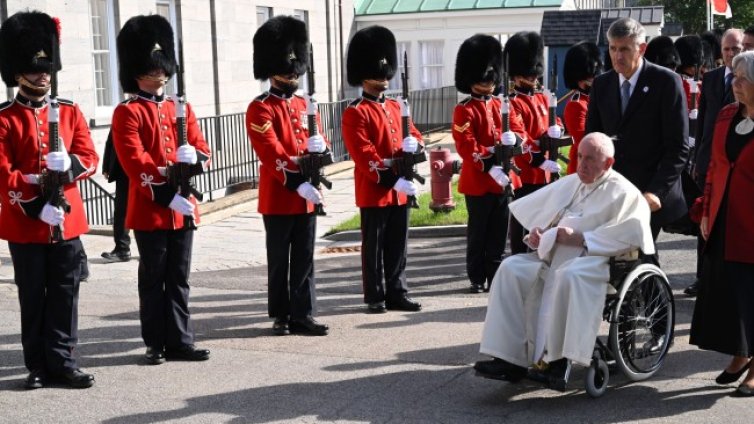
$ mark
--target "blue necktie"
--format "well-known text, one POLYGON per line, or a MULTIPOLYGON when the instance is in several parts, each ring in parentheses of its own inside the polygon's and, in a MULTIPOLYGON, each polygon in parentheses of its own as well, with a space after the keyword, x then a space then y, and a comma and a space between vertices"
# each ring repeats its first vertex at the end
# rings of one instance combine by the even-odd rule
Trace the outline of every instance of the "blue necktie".
POLYGON ((627 107, 629 101, 630 95, 630 90, 631 86, 630 82, 627 80, 622 83, 621 88, 621 112, 624 113, 627 107))
POLYGON ((732 80, 734 76, 732 72, 729 73, 724 76, 725 81, 724 88, 724 94, 723 103, 726 104, 732 103, 734 100, 732 93, 731 84, 732 86, 732 80))

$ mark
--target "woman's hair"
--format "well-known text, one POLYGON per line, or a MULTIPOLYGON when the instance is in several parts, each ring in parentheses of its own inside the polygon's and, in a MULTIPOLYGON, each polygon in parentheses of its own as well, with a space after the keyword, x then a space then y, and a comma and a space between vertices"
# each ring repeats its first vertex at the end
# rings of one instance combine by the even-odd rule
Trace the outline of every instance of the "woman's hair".
POLYGON ((754 83, 754 51, 747 51, 739 54, 734 58, 732 64, 732 68, 734 71, 739 70, 743 71, 743 75, 749 82, 754 83))

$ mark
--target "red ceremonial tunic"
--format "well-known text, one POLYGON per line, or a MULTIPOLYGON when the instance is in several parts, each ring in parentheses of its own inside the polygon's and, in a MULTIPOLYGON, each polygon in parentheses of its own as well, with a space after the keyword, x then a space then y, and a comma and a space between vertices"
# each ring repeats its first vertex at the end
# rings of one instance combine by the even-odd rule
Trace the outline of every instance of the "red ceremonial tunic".
MULTIPOLYGON (((692 110, 690 87, 689 80, 691 79, 683 75, 682 74, 682 83, 689 111, 692 110)), ((696 100, 695 105, 698 110, 701 94, 701 90, 702 84, 700 79, 697 83, 697 87, 696 100)))
MULTIPOLYGON (((310 213, 314 211, 314 205, 297 194, 296 188, 306 180, 300 173, 299 168, 293 159, 307 153, 306 146, 309 135, 308 125, 307 104, 305 99, 299 95, 287 96, 266 92, 252 101, 247 108, 246 119, 247 132, 253 148, 260 160, 260 174, 258 210, 261 214, 278 215, 288 215, 310 213)), ((317 114, 319 133, 325 135, 317 114)))
MULTIPOLYGON (((393 186, 399 177, 382 160, 402 156, 402 151, 401 106, 397 100, 389 98, 377 99, 365 93, 361 97, 352 102, 343 113, 342 134, 347 149, 354 163, 355 188, 356 206, 361 207, 378 207, 404 205, 407 201, 407 196, 394 190, 393 186)), ((421 134, 410 121, 410 133, 421 142, 422 138, 421 134)))
POLYGON ((751 216, 754 209, 754 201, 752 197, 754 190, 754 131, 750 136, 751 140, 741 151, 735 163, 729 162, 726 147, 729 128, 733 119, 739 112, 739 103, 733 103, 724 107, 718 115, 713 135, 711 157, 705 186, 703 216, 708 218, 710 233, 717 220, 720 206, 727 189, 727 210, 724 240, 725 244, 724 259, 728 261, 754 263, 754 251, 751 247, 751 241, 754 237, 754 221, 751 216))
MULTIPOLYGON (((118 105, 114 111, 111 130, 115 149, 121 164, 130 181, 126 222, 126 227, 137 231, 171 230, 183 228, 183 216, 168 207, 177 192, 176 188, 170 186, 159 168, 165 167, 176 162, 177 139, 176 108, 173 99, 141 92, 118 105)), ((210 161, 209 148, 201 132, 192 109, 188 103, 186 108, 187 124, 187 142, 196 148, 198 159, 196 166, 206 171, 210 161)), ((194 210, 195 220, 199 222, 198 210, 194 210)), ((192 197, 191 202, 195 204, 196 200, 192 197)))
MULTIPOLYGON (((532 94, 515 91, 510 97, 511 106, 521 118, 527 135, 527 141, 524 145, 524 151, 529 153, 515 157, 515 163, 521 170, 521 181, 525 184, 546 184, 550 175, 538 167, 546 159, 536 143, 542 136, 546 135, 549 126, 548 111, 549 99, 545 93, 539 92, 532 94)), ((561 120, 557 117, 556 124, 562 126, 561 120)))
POLYGON ((578 160, 578 146, 585 134, 587 112, 589 100, 589 96, 577 90, 569 100, 564 109, 564 117, 566 132, 573 137, 573 144, 570 149, 569 154, 569 163, 567 169, 567 174, 571 174, 577 172, 578 160))
MULTIPOLYGON (((501 100, 497 97, 483 96, 469 96, 458 104, 455 108, 453 118, 452 134, 455 141, 456 150, 463 160, 458 189, 460 193, 475 196, 479 196, 489 193, 498 194, 502 193, 502 188, 489 176, 488 172, 494 164, 494 154, 489 152, 488 147, 493 146, 502 139, 502 127, 501 100)), ((523 123, 513 108, 509 108, 510 129, 526 142, 526 135, 523 123)), ((511 170, 509 176, 513 189, 521 187, 521 181, 517 174, 511 170)))
MULTIPOLYGON (((50 152, 48 128, 48 115, 49 107, 46 102, 33 102, 19 95, 14 100, 0 105, 0 203, 0 238, 16 243, 51 243, 53 228, 38 218, 47 199, 43 198, 39 185, 27 180, 24 175, 40 175, 46 168, 45 155, 50 152)), ((72 182, 64 186, 65 197, 71 206, 71 212, 66 214, 63 226, 63 238, 67 240, 77 237, 89 230, 81 197, 75 181, 87 178, 95 172, 98 162, 88 126, 78 106, 70 101, 59 98, 59 139, 72 159, 68 177, 72 182)))

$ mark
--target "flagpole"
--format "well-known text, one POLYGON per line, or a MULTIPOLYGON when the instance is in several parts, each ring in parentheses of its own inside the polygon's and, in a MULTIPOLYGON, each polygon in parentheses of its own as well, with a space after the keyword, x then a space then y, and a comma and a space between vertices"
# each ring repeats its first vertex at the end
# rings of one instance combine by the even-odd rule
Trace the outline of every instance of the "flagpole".
POLYGON ((713 16, 711 11, 712 7, 712 0, 706 0, 706 9, 707 25, 707 29, 708 31, 712 29, 712 16, 713 16))

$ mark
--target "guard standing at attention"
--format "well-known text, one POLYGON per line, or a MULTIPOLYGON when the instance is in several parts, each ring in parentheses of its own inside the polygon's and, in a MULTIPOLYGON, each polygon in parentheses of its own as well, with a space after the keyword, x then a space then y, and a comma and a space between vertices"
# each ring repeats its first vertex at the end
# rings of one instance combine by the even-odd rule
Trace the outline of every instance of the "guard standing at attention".
POLYGON ((209 148, 201 132, 192 108, 180 98, 175 99, 165 96, 165 83, 178 71, 172 29, 168 21, 159 15, 134 16, 126 22, 117 38, 120 83, 124 91, 132 96, 116 107, 112 121, 113 144, 120 163, 130 180, 126 227, 133 229, 140 257, 138 283, 142 337, 147 347, 145 358, 148 364, 156 365, 168 360, 200 361, 209 359, 210 351, 194 346, 194 333, 188 305, 190 288, 188 284, 194 231, 191 224, 199 219, 195 196, 182 196, 173 177, 181 169, 186 169, 192 174, 202 173, 209 165, 209 148), (178 125, 185 118, 185 141, 178 125))
POLYGON ((88 225, 77 181, 90 177, 95 172, 98 160, 86 121, 78 106, 71 101, 57 98, 57 73, 62 68, 59 54, 60 22, 44 13, 35 11, 15 13, 0 26, 0 71, 6 87, 19 87, 15 99, 0 106, 0 238, 8 241, 20 303, 22 344, 25 364, 30 372, 24 384, 30 389, 41 388, 51 380, 59 380, 75 388, 85 388, 94 385, 94 376, 79 370, 75 353, 78 341, 78 297, 84 251, 79 237, 88 231, 88 225), (57 138, 54 130, 57 121, 57 138))
POLYGON ((254 75, 257 80, 270 80, 270 89, 249 103, 246 115, 247 131, 253 147, 260 160, 260 171, 258 211, 262 214, 265 227, 268 270, 268 315, 274 319, 273 332, 278 335, 301 333, 321 336, 328 334, 328 327, 312 318, 316 311, 314 264, 314 243, 316 236, 316 222, 315 205, 322 203, 322 195, 304 176, 299 162, 308 153, 326 153, 328 145, 320 134, 309 137, 307 102, 298 92, 300 77, 306 72, 310 60, 307 28, 305 23, 291 16, 277 16, 265 22, 254 35, 254 75))
POLYGON ((388 310, 420 311, 421 304, 409 298, 405 272, 406 267, 409 212, 407 197, 417 195, 416 183, 396 174, 392 167, 393 159, 416 152, 423 147, 420 143, 421 134, 409 120, 409 134, 401 134, 401 103, 384 95, 398 68, 395 37, 391 31, 381 26, 371 26, 358 31, 350 41, 347 56, 347 81, 352 86, 361 87, 363 94, 349 105, 343 115, 342 134, 346 147, 355 165, 354 171, 356 204, 360 209, 362 241, 362 280, 367 313, 382 313, 388 310))

